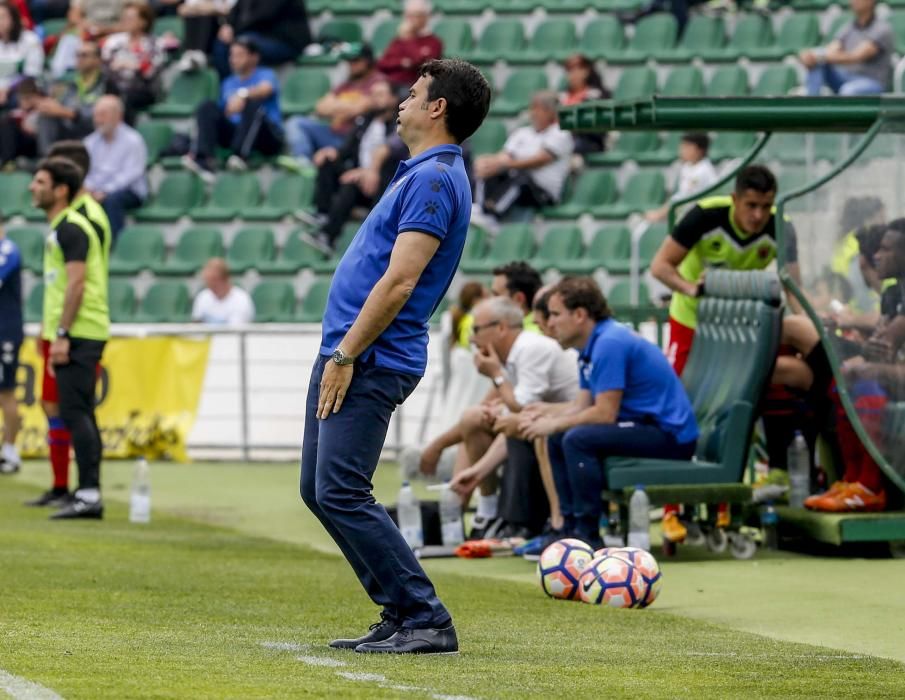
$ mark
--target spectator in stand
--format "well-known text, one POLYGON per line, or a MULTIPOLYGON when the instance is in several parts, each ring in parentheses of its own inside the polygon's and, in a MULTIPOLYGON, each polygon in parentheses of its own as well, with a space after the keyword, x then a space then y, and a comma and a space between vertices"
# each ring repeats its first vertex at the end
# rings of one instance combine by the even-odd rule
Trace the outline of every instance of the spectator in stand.
POLYGON ((160 95, 160 74, 166 58, 152 33, 154 19, 153 10, 144 2, 128 2, 123 9, 121 24, 123 30, 108 37, 103 45, 102 56, 109 78, 124 102, 128 122, 133 123, 136 112, 153 104, 160 95))
POLYGON ((890 24, 876 15, 876 0, 850 0, 850 6, 854 16, 853 21, 840 28, 830 43, 824 47, 803 50, 799 55, 801 62, 809 71, 806 80, 807 94, 814 96, 819 95, 825 86, 834 93, 844 96, 881 94, 890 88, 892 70, 891 59, 895 46, 895 36, 890 24))
POLYGON ((293 61, 300 55, 311 39, 307 13, 304 0, 237 0, 220 28, 213 49, 214 64, 223 79, 230 73, 229 46, 238 38, 250 38, 259 48, 262 64, 272 66, 293 61))
POLYGON ((123 31, 120 21, 123 9, 129 0, 78 0, 84 15, 83 31, 90 37, 99 39, 116 32, 123 31))
POLYGON ((76 73, 70 78, 64 78, 51 85, 48 95, 38 102, 38 154, 43 157, 54 143, 59 140, 85 138, 93 129, 93 112, 96 102, 102 95, 114 92, 116 88, 108 82, 103 73, 101 56, 98 44, 92 41, 83 41, 76 55, 76 73))
POLYGON ((34 158, 37 154, 38 106, 43 98, 35 80, 29 77, 20 81, 13 91, 17 107, 0 116, 0 167, 19 158, 34 158))
POLYGON ((83 34, 88 35, 83 29, 85 22, 81 4, 75 2, 70 6, 66 16, 66 25, 57 35, 44 37, 44 49, 50 61, 49 65, 52 78, 57 79, 64 77, 67 73, 77 69, 77 53, 83 41, 83 34))
POLYGON ((205 68, 208 63, 208 56, 212 51, 220 26, 237 0, 186 0, 178 5, 178 14, 183 18, 184 34, 182 42, 183 54, 178 64, 179 71, 187 72, 205 68))
POLYGON ((192 320, 210 325, 240 325, 253 322, 256 308, 248 292, 231 284, 229 267, 223 258, 213 258, 207 262, 202 271, 202 277, 205 287, 195 298, 192 310, 192 320))
POLYGON ((707 188, 716 183, 718 178, 716 170, 708 157, 708 153, 710 142, 709 136, 705 133, 685 133, 681 138, 679 145, 679 158, 681 162, 675 190, 671 197, 660 207, 645 213, 645 217, 648 222, 657 222, 665 220, 668 215, 670 204, 702 192, 707 188))
POLYGON ((530 109, 531 125, 517 128, 509 137, 499 153, 480 156, 475 161, 476 184, 472 221, 495 232, 500 222, 515 204, 537 209, 556 203, 560 198, 570 167, 570 158, 574 146, 571 134, 559 127, 557 112, 558 101, 555 92, 543 91, 534 95, 530 109))
MULTIPOLYGON (((560 105, 571 106, 590 100, 607 99, 612 95, 604 85, 601 76, 590 59, 582 54, 574 54, 564 61, 564 67, 566 74, 566 89, 559 94, 560 105)), ((606 133, 598 134, 574 134, 575 145, 574 150, 579 154, 605 151, 606 139, 606 133)))
POLYGON ((11 6, 13 6, 18 11, 21 18, 23 28, 34 31, 36 24, 34 20, 27 0, 7 0, 11 6))
POLYGON ((193 154, 183 157, 184 164, 207 181, 212 181, 215 167, 215 151, 218 145, 228 147, 231 152, 227 162, 229 170, 247 170, 247 160, 254 150, 266 155, 275 155, 282 149, 283 139, 279 101, 279 82, 273 70, 259 66, 260 53, 252 39, 242 38, 230 45, 230 62, 234 72, 221 84, 221 94, 218 102, 208 101, 201 104, 196 113, 198 129, 193 154))
POLYGON ((136 130, 124 123, 124 105, 118 96, 106 95, 97 100, 94 110, 95 131, 84 140, 91 162, 91 167, 85 179, 85 187, 103 207, 108 216, 114 240, 125 224, 126 211, 141 206, 147 197, 148 187, 145 171, 147 166, 147 149, 143 138, 136 130))
POLYGON ((322 97, 315 106, 314 116, 296 116, 286 122, 286 135, 292 157, 304 164, 311 162, 316 151, 331 146, 337 149, 354 127, 355 119, 370 112, 373 107, 371 91, 376 83, 386 81, 385 77, 376 70, 372 48, 366 44, 352 46, 343 56, 347 63, 348 73, 347 80, 322 97))
POLYGON ((0 1, 0 107, 9 105, 10 92, 23 77, 41 78, 44 65, 44 51, 40 40, 34 32, 25 28, 19 10, 12 4, 0 1))
POLYGON ((521 308, 524 318, 524 328, 532 332, 541 333, 540 329, 534 319, 532 310, 535 297, 542 284, 541 275, 525 261, 514 261, 492 269, 491 295, 496 296, 503 296, 512 299, 521 308))
POLYGON ((377 64, 377 69, 387 77, 395 88, 406 91, 418 79, 420 66, 427 61, 440 58, 443 50, 442 41, 427 28, 432 8, 428 0, 406 0, 404 7, 403 17, 397 34, 387 47, 377 64))
POLYGON ((332 251, 344 225, 349 219, 352 208, 357 205, 372 207, 398 166, 398 160, 382 157, 389 138, 395 132, 399 101, 387 80, 373 84, 371 95, 373 110, 355 120, 353 129, 339 148, 329 146, 316 151, 313 160, 318 169, 314 198, 317 213, 312 222, 319 230, 315 237, 315 246, 332 251))

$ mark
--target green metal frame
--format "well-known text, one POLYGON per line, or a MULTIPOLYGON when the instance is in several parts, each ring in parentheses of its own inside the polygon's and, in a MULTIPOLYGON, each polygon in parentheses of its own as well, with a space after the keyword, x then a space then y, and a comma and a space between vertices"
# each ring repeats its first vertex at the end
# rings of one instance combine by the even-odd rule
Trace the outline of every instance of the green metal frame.
POLYGON ((562 129, 589 133, 614 130, 675 130, 698 129, 738 131, 756 130, 763 133, 739 166, 710 188, 670 205, 668 224, 673 227, 677 208, 725 185, 739 169, 753 160, 768 141, 772 132, 848 132, 865 134, 846 158, 824 176, 781 197, 777 205, 777 231, 778 265, 783 283, 815 324, 829 356, 843 406, 860 440, 891 482, 905 494, 905 478, 894 470, 863 428, 840 373, 838 360, 817 314, 786 269, 783 218, 786 202, 816 190, 836 177, 860 157, 876 137, 893 122, 905 125, 905 97, 894 96, 838 97, 802 97, 760 98, 752 97, 710 98, 654 97, 628 101, 593 101, 559 109, 559 119, 562 129))

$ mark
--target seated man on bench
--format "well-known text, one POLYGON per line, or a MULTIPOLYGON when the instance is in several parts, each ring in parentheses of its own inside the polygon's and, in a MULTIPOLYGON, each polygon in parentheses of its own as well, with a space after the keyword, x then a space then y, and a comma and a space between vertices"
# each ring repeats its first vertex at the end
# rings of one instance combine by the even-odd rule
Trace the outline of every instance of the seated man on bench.
POLYGON ((562 346, 579 349, 579 395, 573 402, 561 404, 536 404, 526 407, 520 426, 529 438, 548 436, 549 453, 564 523, 561 536, 575 536, 596 548, 603 546, 598 526, 602 509, 601 494, 605 486, 602 461, 611 455, 689 460, 695 453, 698 430, 692 408, 682 385, 660 349, 613 319, 605 298, 596 283, 591 278, 566 278, 555 286, 548 301, 549 325, 562 346))

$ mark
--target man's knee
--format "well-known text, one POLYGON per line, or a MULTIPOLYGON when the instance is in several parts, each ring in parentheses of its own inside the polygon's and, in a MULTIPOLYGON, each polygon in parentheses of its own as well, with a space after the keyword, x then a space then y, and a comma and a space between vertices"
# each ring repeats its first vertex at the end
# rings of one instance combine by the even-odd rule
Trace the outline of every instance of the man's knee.
POLYGON ((460 419, 460 429, 464 435, 469 435, 479 431, 486 431, 484 419, 483 406, 473 406, 464 410, 460 419))
POLYGON ((220 107, 217 102, 210 100, 206 100, 199 105, 197 109, 196 114, 199 119, 206 119, 217 118, 220 112, 220 107))

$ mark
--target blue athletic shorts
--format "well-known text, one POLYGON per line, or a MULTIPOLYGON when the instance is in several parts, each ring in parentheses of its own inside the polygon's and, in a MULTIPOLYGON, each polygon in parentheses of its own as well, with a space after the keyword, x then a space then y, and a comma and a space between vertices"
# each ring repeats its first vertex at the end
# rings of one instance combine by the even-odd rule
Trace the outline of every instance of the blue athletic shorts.
POLYGON ((19 349, 22 342, 7 340, 0 340, 0 391, 10 390, 15 388, 16 384, 16 378, 19 361, 19 349))

